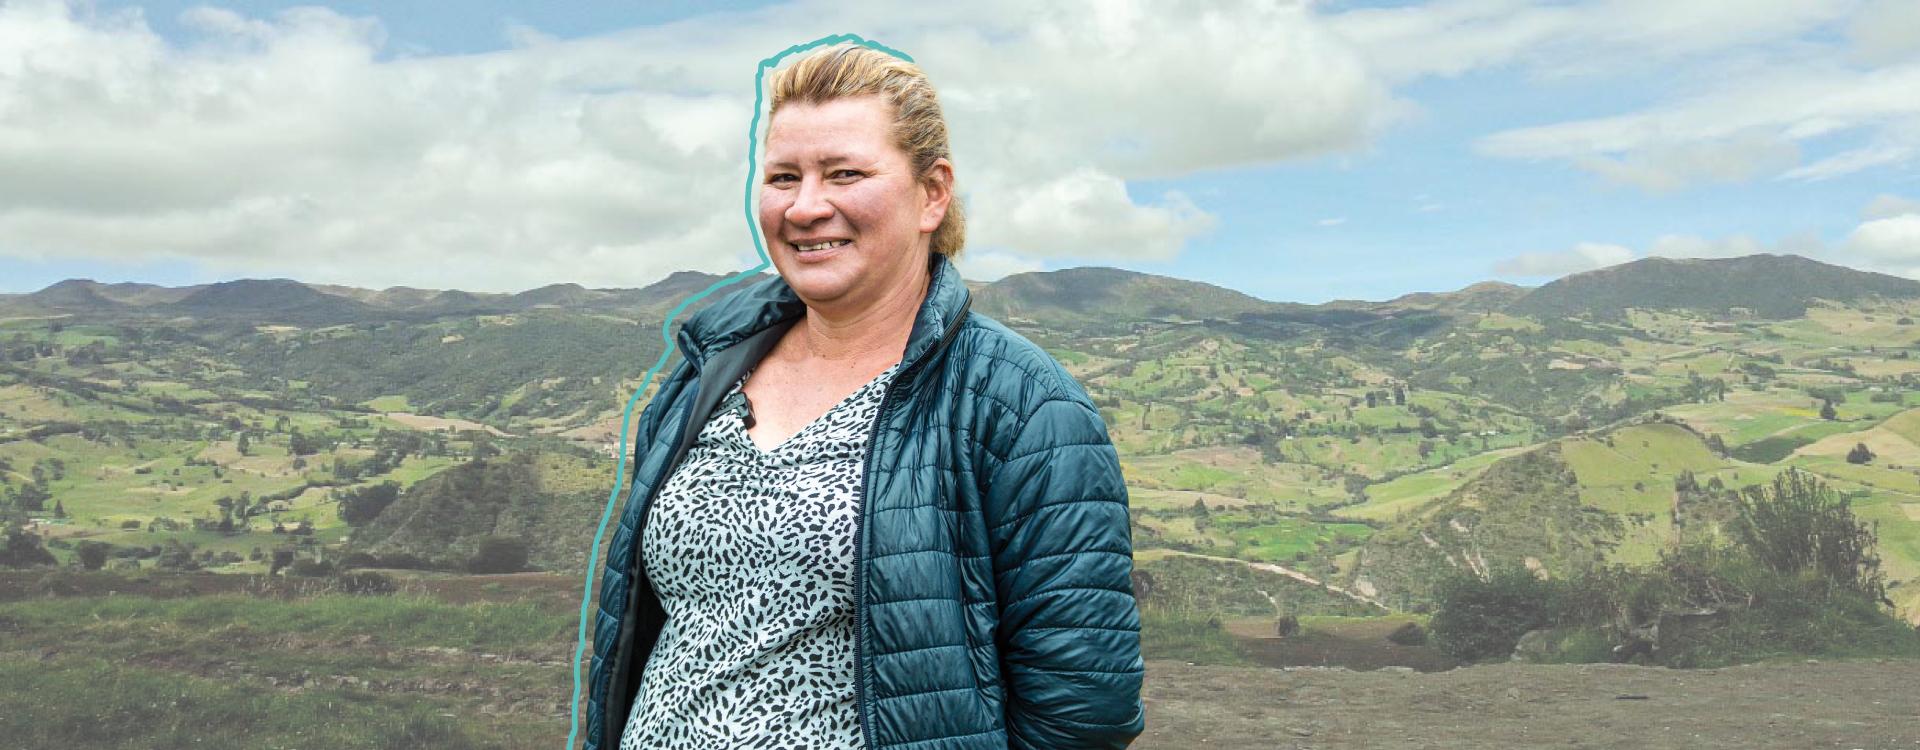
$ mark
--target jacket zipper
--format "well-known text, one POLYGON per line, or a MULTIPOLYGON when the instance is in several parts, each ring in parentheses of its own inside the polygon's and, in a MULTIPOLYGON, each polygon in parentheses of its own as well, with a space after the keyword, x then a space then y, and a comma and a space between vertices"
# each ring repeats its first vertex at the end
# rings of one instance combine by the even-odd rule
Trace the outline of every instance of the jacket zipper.
POLYGON ((864 689, 867 670, 863 634, 866 611, 864 580, 865 519, 870 507, 872 464, 876 445, 879 440, 879 428, 884 420, 897 384, 908 379, 925 359, 944 347, 955 333, 969 311, 971 298, 969 294, 936 345, 909 366, 896 374, 883 391, 882 399, 870 428, 864 456, 859 508, 855 516, 853 564, 854 634, 855 660, 854 685, 856 712, 864 746, 869 750, 874 748, 864 689))

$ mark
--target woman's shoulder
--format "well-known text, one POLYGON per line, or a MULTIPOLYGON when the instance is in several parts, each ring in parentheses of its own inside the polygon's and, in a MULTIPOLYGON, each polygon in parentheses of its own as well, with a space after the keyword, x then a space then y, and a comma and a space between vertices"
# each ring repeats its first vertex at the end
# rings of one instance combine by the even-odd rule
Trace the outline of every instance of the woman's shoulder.
POLYGON ((950 356, 958 358, 970 380, 970 387, 987 389, 989 393, 1022 406, 1023 411, 1030 410, 1047 401, 1064 400, 1083 404, 1091 408, 1092 402, 1081 385, 1056 359, 1037 343, 989 316, 970 310, 953 342, 950 356))

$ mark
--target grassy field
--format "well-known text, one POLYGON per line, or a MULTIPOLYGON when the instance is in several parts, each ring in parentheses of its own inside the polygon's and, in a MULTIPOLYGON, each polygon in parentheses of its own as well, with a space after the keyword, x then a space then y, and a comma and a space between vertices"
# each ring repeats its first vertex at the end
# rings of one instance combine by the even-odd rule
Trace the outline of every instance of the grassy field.
MULTIPOLYGON (((203 575, 153 575, 137 578, 11 574, 0 582, 0 599, 40 590, 69 591, 71 595, 0 602, 0 631, 6 634, 0 669, 0 733, 16 748, 115 747, 552 748, 564 743, 571 686, 570 649, 578 618, 576 580, 549 575, 531 597, 523 586, 499 586, 489 595, 485 579, 419 579, 393 596, 289 595, 289 587, 260 579, 252 592, 187 594, 210 579, 203 575), (105 587, 155 591, 163 596, 124 593, 100 595, 105 587)), ((234 582, 247 576, 210 577, 234 582)))

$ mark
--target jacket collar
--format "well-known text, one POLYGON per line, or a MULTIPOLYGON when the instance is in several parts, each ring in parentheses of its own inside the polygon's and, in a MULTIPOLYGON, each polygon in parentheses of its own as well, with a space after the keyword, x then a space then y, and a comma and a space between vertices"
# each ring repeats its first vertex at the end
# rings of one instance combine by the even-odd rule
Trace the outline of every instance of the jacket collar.
MULTIPOLYGON (((713 354, 773 326, 791 324, 805 314, 806 307, 783 278, 776 275, 725 297, 689 318, 677 334, 677 342, 684 356, 698 367, 713 354)), ((911 364, 943 342, 953 325, 965 314, 970 303, 970 293, 951 261, 945 255, 931 254, 928 263, 931 276, 927 294, 917 314, 901 361, 911 364)))

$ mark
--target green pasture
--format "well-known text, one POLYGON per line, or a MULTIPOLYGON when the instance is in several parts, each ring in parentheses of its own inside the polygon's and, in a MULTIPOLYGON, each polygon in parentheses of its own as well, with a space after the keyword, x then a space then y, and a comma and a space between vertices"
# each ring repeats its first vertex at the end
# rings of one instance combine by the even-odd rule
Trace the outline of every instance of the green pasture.
POLYGON ((369 400, 363 404, 371 409, 381 412, 409 412, 413 411, 407 396, 401 395, 388 395, 369 400))
POLYGON ((1389 481, 1366 486, 1367 502, 1338 509, 1336 515, 1378 521, 1390 521, 1405 513, 1413 512, 1430 501, 1443 497, 1477 476, 1489 466, 1516 451, 1512 450, 1497 450, 1470 456, 1446 466, 1401 476, 1389 481))
POLYGON ((1365 542, 1374 529, 1364 524, 1324 523, 1303 519, 1288 519, 1275 523, 1247 525, 1252 520, 1235 513, 1214 514, 1213 523, 1231 528, 1228 535, 1237 546, 1233 556, 1241 559, 1267 562, 1288 563, 1300 556, 1312 554, 1330 545, 1352 545, 1365 542))

